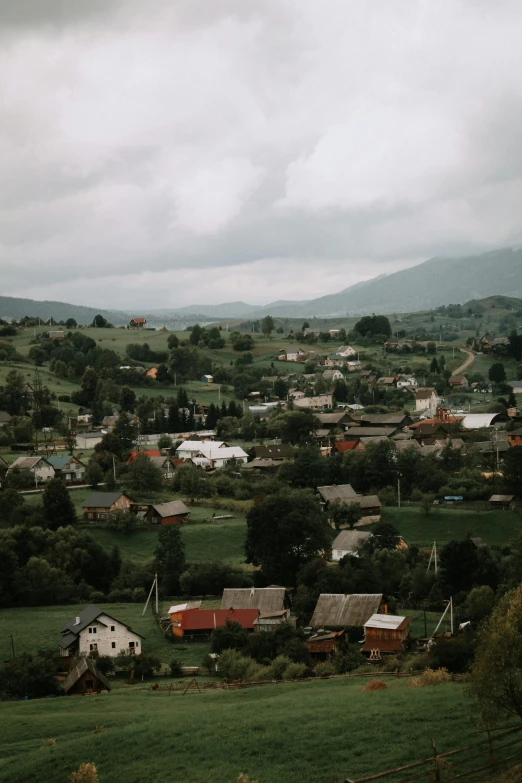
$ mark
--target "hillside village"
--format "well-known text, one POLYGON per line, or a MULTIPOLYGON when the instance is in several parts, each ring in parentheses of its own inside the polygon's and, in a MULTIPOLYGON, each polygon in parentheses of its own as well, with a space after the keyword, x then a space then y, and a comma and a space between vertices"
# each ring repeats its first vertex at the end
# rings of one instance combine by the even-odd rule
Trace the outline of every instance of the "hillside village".
POLYGON ((3 324, 0 400, 0 545, 9 566, 0 573, 0 612, 12 641, 5 647, 0 693, 7 698, 107 694, 148 682, 150 688, 214 687, 261 682, 309 682, 312 678, 409 676, 436 669, 449 678, 469 677, 478 645, 478 632, 504 594, 521 583, 522 415, 520 411, 522 339, 504 314, 506 335, 464 329, 457 339, 441 340, 425 330, 410 336, 384 316, 365 316, 350 327, 300 325, 286 332, 270 316, 253 325, 191 327, 180 333, 148 329, 146 318, 137 315, 121 330, 102 321, 87 327, 53 321, 37 328, 33 319, 3 324), (18 621, 28 607, 37 607, 47 648, 33 645, 18 621))

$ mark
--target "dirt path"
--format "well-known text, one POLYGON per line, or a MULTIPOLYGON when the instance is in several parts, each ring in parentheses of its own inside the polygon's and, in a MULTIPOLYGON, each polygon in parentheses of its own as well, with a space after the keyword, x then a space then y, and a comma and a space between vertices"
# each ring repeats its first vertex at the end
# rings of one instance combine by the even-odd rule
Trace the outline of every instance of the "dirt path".
POLYGON ((452 377, 460 375, 472 364, 475 358, 473 353, 468 350, 460 348, 459 351, 463 353, 467 354, 467 358, 457 369, 452 372, 452 377))

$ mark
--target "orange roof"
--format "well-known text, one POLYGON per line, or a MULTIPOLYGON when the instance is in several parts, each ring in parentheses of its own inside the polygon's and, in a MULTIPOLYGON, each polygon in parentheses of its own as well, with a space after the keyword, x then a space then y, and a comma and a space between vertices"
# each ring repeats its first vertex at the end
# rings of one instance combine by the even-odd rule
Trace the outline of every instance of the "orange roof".
POLYGON ((409 429, 415 429, 422 425, 431 424, 429 425, 442 424, 452 424, 456 423, 464 418, 463 416, 459 416, 445 415, 445 418, 437 418, 423 419, 415 422, 409 425, 409 429))
POLYGON ((336 441, 334 445, 336 450, 340 453, 342 453, 356 449, 356 448, 360 440, 351 440, 349 441, 336 441))
POLYGON ((146 323, 146 318, 142 317, 135 317, 131 319, 131 320, 136 323, 146 323))
POLYGON ((132 462, 137 459, 138 455, 144 455, 150 457, 161 457, 159 450, 145 450, 143 451, 131 451, 127 457, 125 462, 132 462))

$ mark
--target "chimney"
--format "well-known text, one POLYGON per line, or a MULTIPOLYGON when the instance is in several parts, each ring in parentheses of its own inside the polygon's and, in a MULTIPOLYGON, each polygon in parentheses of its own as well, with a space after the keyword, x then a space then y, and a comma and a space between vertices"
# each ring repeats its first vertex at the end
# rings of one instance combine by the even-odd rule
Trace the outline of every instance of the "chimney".
POLYGON ((81 624, 80 623, 80 617, 78 616, 76 616, 75 621, 75 625, 81 624))

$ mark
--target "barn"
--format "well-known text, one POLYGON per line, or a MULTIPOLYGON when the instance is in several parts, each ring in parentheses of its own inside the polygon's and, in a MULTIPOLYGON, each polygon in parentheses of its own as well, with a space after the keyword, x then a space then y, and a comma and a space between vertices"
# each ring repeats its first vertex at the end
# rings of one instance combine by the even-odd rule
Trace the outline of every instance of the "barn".
POLYGON ((367 655, 371 661, 380 661, 383 655, 394 655, 404 650, 409 636, 410 618, 408 617, 376 613, 364 624, 365 636, 362 652, 367 655))
POLYGON ((310 624, 312 628, 333 628, 363 627, 370 617, 379 611, 383 598, 382 594, 320 594, 310 624))
POLYGON ((177 611, 169 612, 173 636, 180 638, 204 638, 210 636, 214 629, 224 627, 228 620, 238 623, 246 630, 251 632, 255 630, 254 622, 259 618, 259 610, 253 609, 235 610, 231 609, 227 610, 203 610, 195 608, 182 609, 178 611, 179 607, 171 607, 177 611))
POLYGON ((104 691, 110 691, 111 687, 109 682, 105 676, 96 668, 91 658, 82 657, 79 662, 69 673, 63 683, 63 689, 66 695, 70 696, 77 695, 87 695, 97 693, 104 691))
POLYGON ((160 504, 150 504, 145 514, 145 518, 149 523, 165 525, 172 524, 183 524, 187 522, 190 514, 190 511, 182 501, 178 500, 160 504))

